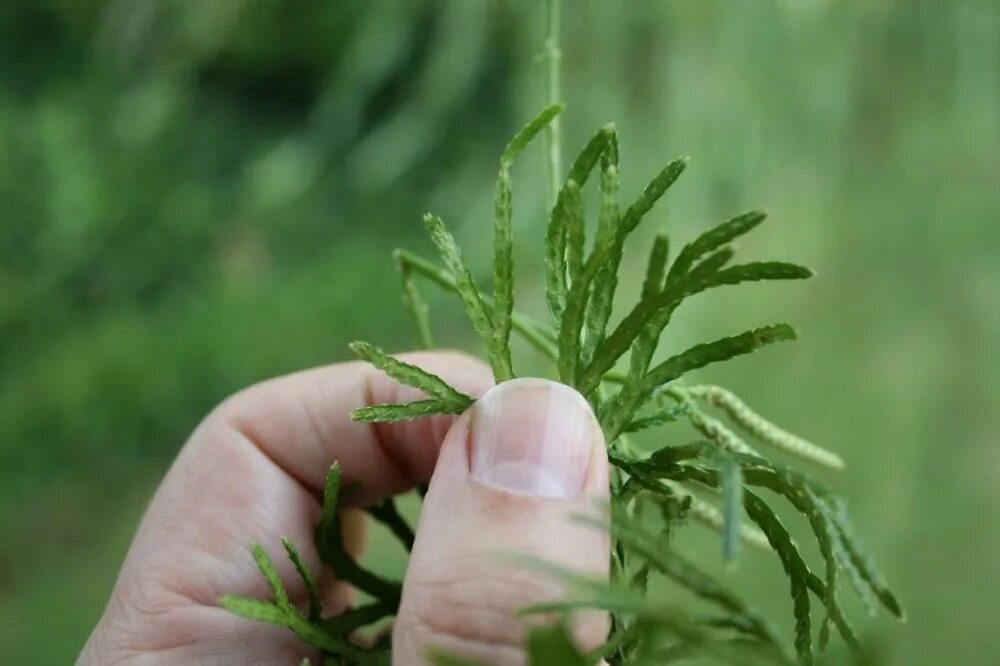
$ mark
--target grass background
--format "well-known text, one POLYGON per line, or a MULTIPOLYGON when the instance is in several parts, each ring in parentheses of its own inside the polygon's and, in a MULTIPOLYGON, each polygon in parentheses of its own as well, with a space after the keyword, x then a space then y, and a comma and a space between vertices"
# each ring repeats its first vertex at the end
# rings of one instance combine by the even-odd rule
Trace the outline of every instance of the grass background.
MULTIPOLYGON (((346 342, 364 337, 398 350, 412 345, 388 253, 400 244, 428 253, 419 214, 432 209, 451 223, 484 277, 495 161, 507 137, 542 104, 541 9, 527 0, 339 3, 286 0, 216 2, 7 0, 0 9, 0 486, 0 654, 6 664, 70 662, 100 613, 133 529, 160 475, 198 419, 233 390, 268 376, 346 358, 346 342)), ((664 351, 781 318, 799 325, 804 339, 699 375, 729 385, 766 414, 845 455, 851 467, 836 482, 849 498, 860 528, 909 607, 907 626, 872 623, 867 631, 883 630, 899 665, 1000 663, 994 620, 1000 615, 1000 531, 992 512, 1000 498, 1000 385, 1000 8, 986 0, 787 0, 623 2, 572 0, 565 13, 565 136, 568 151, 609 120, 617 121, 622 143, 623 193, 631 197, 670 157, 692 155, 692 165, 642 233, 665 227, 677 242, 739 211, 766 206, 772 220, 741 247, 750 256, 799 260, 820 272, 808 284, 749 287, 710 295, 680 312, 664 351)), ((514 173, 521 306, 542 314, 540 258, 544 178, 539 150, 514 173)), ((788 611, 787 593, 776 561, 751 554, 732 578, 779 619, 788 611)), ((475 349, 456 303, 434 298, 438 327, 449 344, 475 349)), ((684 548, 714 558, 714 542, 693 528, 684 548)), ((635 291, 643 258, 638 250, 627 260, 625 290, 635 291)), ((390 569, 400 562, 377 542, 372 557, 390 569)), ((523 356, 521 369, 542 372, 533 356, 523 356)))

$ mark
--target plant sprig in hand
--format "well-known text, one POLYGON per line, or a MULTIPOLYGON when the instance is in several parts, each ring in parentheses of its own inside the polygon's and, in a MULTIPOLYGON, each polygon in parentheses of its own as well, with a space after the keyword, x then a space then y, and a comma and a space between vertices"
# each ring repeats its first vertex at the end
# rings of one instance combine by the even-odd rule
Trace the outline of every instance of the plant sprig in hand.
MULTIPOLYGON (((876 602, 901 619, 903 609, 853 535, 840 499, 804 474, 765 456, 757 447, 767 447, 828 468, 843 469, 843 459, 761 418, 728 389, 712 386, 684 386, 677 382, 689 372, 797 337, 788 323, 770 324, 694 346, 653 365, 654 355, 675 311, 690 298, 712 289, 746 282, 803 279, 813 275, 809 269, 779 260, 733 264, 733 241, 764 222, 764 213, 749 212, 716 226, 686 244, 670 262, 667 235, 655 236, 639 301, 612 327, 611 316, 627 241, 686 168, 687 159, 671 161, 627 207, 619 203, 619 146, 613 125, 600 129, 576 157, 554 199, 545 234, 545 291, 551 322, 540 322, 514 309, 511 166, 523 149, 563 110, 561 105, 548 106, 515 135, 502 154, 494 209, 493 290, 484 294, 443 220, 429 213, 424 219, 443 266, 400 249, 394 255, 403 280, 404 298, 425 347, 433 343, 430 322, 417 277, 459 296, 498 383, 516 377, 510 343, 513 331, 548 358, 558 379, 579 391, 596 409, 614 468, 610 529, 614 540, 611 585, 596 586, 554 569, 579 596, 539 610, 566 614, 587 606, 610 611, 612 631, 597 653, 579 654, 561 625, 535 631, 525 647, 533 665, 593 664, 599 657, 611 664, 653 664, 688 656, 711 655, 731 663, 814 663, 813 600, 826 611, 819 625, 819 647, 826 647, 832 626, 852 650, 860 644, 841 607, 837 591, 842 573, 869 606, 876 602), (691 517, 720 531, 724 559, 735 560, 741 541, 772 551, 789 579, 795 638, 791 650, 770 623, 741 598, 673 550, 678 526, 691 517), (756 491, 761 487, 779 495, 808 520, 823 561, 823 576, 815 574, 771 505, 756 491), (649 599, 645 593, 652 578, 668 580, 715 607, 715 615, 698 619, 649 599), (690 444, 665 446, 645 455, 629 439, 630 433, 660 427, 679 428, 685 421, 700 438, 690 444), (596 169, 600 202, 595 236, 587 251, 582 190, 596 169), (703 410, 701 403, 716 407, 732 426, 703 410)), ((388 664, 390 646, 359 647, 352 632, 396 613, 401 587, 358 565, 343 549, 337 508, 343 494, 337 465, 328 476, 322 520, 315 533, 320 556, 338 577, 370 595, 374 601, 326 618, 315 594, 306 613, 292 606, 264 551, 255 545, 254 555, 272 590, 272 601, 226 598, 222 604, 237 614, 289 628, 337 664, 388 664)), ((392 357, 369 343, 352 343, 353 352, 398 381, 426 393, 426 398, 410 403, 364 407, 353 412, 357 421, 388 422, 466 411, 474 400, 426 371, 392 357)), ((371 510, 409 548, 412 532, 390 498, 371 510)), ((310 591, 316 588, 290 543, 285 548, 310 591)), ((441 655, 440 664, 463 663, 441 655)))

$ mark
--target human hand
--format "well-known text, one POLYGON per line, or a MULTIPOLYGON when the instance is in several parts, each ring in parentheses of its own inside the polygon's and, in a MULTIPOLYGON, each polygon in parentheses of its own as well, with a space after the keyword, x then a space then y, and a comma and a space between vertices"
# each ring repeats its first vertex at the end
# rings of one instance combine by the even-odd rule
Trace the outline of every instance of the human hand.
MULTIPOLYGON (((248 550, 254 540, 273 552, 283 535, 295 542, 312 572, 322 569, 312 541, 325 474, 334 461, 341 463, 345 481, 361 484, 351 498, 360 507, 430 481, 404 583, 402 601, 393 631, 393 665, 422 664, 429 647, 496 664, 523 664, 524 621, 515 616, 520 607, 563 597, 561 585, 542 574, 503 566, 497 553, 525 552, 594 577, 607 576, 609 535, 571 520, 608 497, 608 467, 603 437, 586 401, 572 389, 546 380, 514 380, 491 389, 490 373, 480 363, 454 353, 428 352, 401 356, 480 400, 463 416, 376 425, 351 422, 349 412, 368 404, 406 402, 421 397, 417 390, 400 385, 365 363, 346 363, 298 373, 256 385, 228 399, 198 426, 159 487, 136 534, 105 611, 76 664, 295 664, 314 653, 289 631, 240 619, 217 605, 221 595, 265 598, 269 592, 248 550)), ((586 613, 575 620, 574 633, 589 648, 605 639, 606 617, 586 613)), ((352 592, 325 570, 319 579, 329 613, 349 606, 352 592)), ((285 558, 274 558, 293 600, 304 600, 308 594, 285 558)), ((361 548, 361 521, 344 520, 348 547, 361 548)))

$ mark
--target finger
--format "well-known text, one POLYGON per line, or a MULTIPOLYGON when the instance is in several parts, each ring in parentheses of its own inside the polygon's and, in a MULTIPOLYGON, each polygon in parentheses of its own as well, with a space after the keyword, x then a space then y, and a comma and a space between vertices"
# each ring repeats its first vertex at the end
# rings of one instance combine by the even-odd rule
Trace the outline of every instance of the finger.
MULTIPOLYGON (((324 477, 332 462, 340 460, 346 481, 361 483, 353 499, 362 504, 408 488, 431 475, 441 441, 454 417, 437 417, 417 422, 375 426, 351 422, 350 410, 375 403, 404 402, 422 397, 419 392, 402 386, 365 363, 349 363, 312 370, 265 382, 231 397, 198 427, 161 483, 130 548, 107 609, 89 641, 81 663, 105 663, 155 650, 164 663, 245 663, 282 650, 288 655, 299 640, 287 633, 236 618, 217 606, 218 597, 227 594, 265 599, 269 592, 248 551, 252 541, 262 544, 275 563, 293 598, 303 598, 306 590, 281 550, 280 537, 286 536, 297 545, 311 572, 321 569, 312 538, 324 477), (223 645, 236 646, 226 660, 213 660, 223 645)), ((489 372, 479 363, 455 353, 419 353, 402 357, 433 372, 466 393, 477 396, 491 384, 489 372)))
MULTIPOLYGON (((367 363, 353 362, 306 371, 264 382, 237 394, 220 406, 214 416, 247 438, 281 469, 317 495, 321 493, 326 473, 333 461, 342 465, 345 482, 360 486, 350 499, 356 504, 366 505, 384 497, 400 493, 429 478, 434 468, 440 443, 455 417, 447 415, 388 424, 357 423, 350 419, 350 412, 358 407, 387 403, 403 403, 427 397, 420 390, 402 385, 367 363)), ((482 395, 493 383, 489 370, 479 361, 462 354, 451 352, 417 352, 398 357, 441 377, 461 391, 472 396, 482 395)))
MULTIPOLYGON (((563 598, 566 592, 556 580, 528 568, 505 565, 499 554, 513 552, 527 554, 599 579, 607 576, 609 544, 608 533, 580 523, 574 515, 592 513, 608 498, 608 466, 602 433, 587 402, 574 389, 545 380, 525 379, 508 381, 487 392, 447 434, 422 511, 418 532, 404 583, 403 597, 393 636, 393 663, 402 666, 425 663, 426 652, 432 648, 491 664, 523 664, 524 622, 516 616, 518 609, 531 604, 563 598)), ((592 648, 605 638, 607 618, 597 613, 579 616, 575 629, 578 640, 592 648)))
MULTIPOLYGON (((263 590, 259 575, 248 576, 253 585, 243 590, 232 579, 254 569, 247 547, 257 541, 277 555, 280 536, 289 536, 315 571, 320 566, 312 542, 312 530, 318 519, 318 501, 327 470, 335 460, 343 466, 345 482, 357 485, 352 498, 363 504, 406 489, 431 475, 440 443, 453 417, 446 416, 414 422, 380 425, 354 423, 349 416, 352 409, 381 402, 404 402, 420 396, 418 391, 401 385, 366 363, 348 363, 298 373, 259 384, 230 398, 201 424, 178 457, 153 500, 132 547, 123 571, 139 573, 137 563, 155 568, 160 577, 177 582, 192 573, 199 585, 186 585, 182 593, 194 602, 212 606, 222 594, 247 594, 263 590)), ((490 376, 481 364, 458 354, 427 353, 403 356, 409 361, 423 366, 464 390, 479 394, 490 376)), ((285 567, 293 584, 296 578, 285 557, 274 557, 280 568, 285 567)))

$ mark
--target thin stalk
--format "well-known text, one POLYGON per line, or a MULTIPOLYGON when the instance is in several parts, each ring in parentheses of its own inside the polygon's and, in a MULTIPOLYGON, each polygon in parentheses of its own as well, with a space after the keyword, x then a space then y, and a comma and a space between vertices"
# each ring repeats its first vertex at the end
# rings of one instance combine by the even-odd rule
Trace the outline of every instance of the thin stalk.
MULTIPOLYGON (((560 103, 561 73, 560 24, 561 0, 546 0, 546 35, 543 56, 547 66, 546 89, 547 106, 560 103)), ((549 204, 550 209, 554 207, 558 196, 561 170, 561 152, 560 119, 556 116, 550 122, 547 129, 549 204)))

